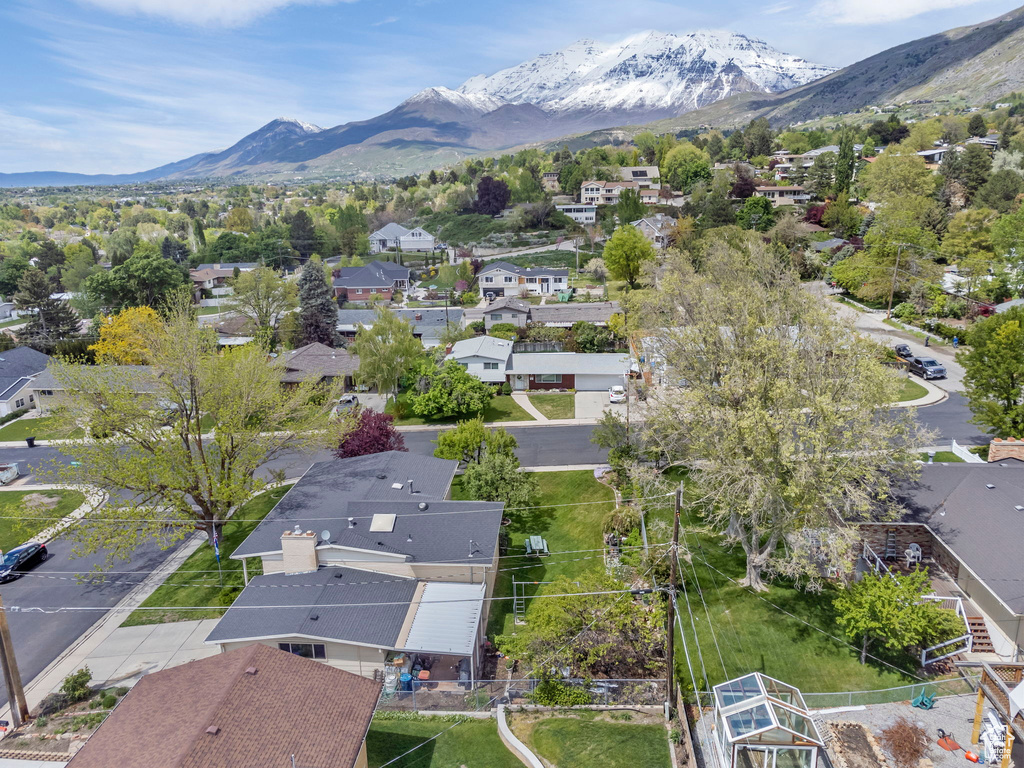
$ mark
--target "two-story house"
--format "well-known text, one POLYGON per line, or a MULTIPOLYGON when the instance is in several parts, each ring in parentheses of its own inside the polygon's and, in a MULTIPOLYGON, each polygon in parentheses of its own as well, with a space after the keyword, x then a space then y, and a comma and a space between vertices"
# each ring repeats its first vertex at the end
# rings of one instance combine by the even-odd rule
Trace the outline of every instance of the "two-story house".
POLYGON ((513 341, 485 335, 462 340, 455 343, 447 355, 447 359, 455 360, 469 372, 484 382, 494 384, 503 384, 506 380, 506 373, 513 350, 513 341))
POLYGON ((550 295, 568 288, 568 270, 544 267, 525 268, 500 261, 488 262, 479 272, 477 278, 481 297, 517 296, 521 293, 527 293, 531 295, 550 295))
POLYGON ((657 249, 662 249, 668 246, 674 229, 677 223, 676 219, 661 213, 650 216, 629 223, 640 231, 657 249))
POLYGON ((370 244, 372 253, 380 253, 386 251, 432 251, 435 246, 435 237, 419 227, 409 229, 398 224, 392 222, 369 235, 370 244))
MULTIPOLYGON (((591 180, 582 182, 581 189, 580 202, 584 204, 601 205, 612 205, 616 204, 622 191, 626 189, 641 190, 640 185, 635 181, 618 180, 614 181, 605 181, 591 180)), ((656 193, 653 197, 653 201, 657 200, 656 193)))
POLYGON ((242 562, 246 586, 205 641, 225 651, 260 643, 295 652, 365 677, 390 676, 415 671, 420 680, 459 680, 461 675, 473 678, 479 668, 488 610, 497 574, 499 534, 504 506, 500 503, 447 500, 458 463, 405 452, 394 451, 313 464, 230 557, 242 562), (263 574, 250 578, 248 563, 259 559, 263 574))
POLYGON ((793 186, 756 186, 753 196, 764 197, 768 199, 772 202, 773 207, 777 207, 807 202, 811 198, 802 186, 795 185, 793 186))

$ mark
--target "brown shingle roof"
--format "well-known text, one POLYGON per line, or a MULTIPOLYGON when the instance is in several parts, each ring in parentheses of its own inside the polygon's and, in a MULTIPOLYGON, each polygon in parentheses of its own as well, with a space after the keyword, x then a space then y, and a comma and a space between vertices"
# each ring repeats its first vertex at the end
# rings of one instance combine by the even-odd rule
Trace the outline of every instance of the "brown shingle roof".
POLYGON ((286 353, 282 357, 285 372, 281 380, 287 383, 296 383, 312 376, 333 378, 354 375, 359 367, 359 358, 343 348, 332 348, 317 342, 313 342, 286 353))
POLYGON ((257 644, 147 675, 135 686, 68 764, 74 768, 113 768, 135 766, 150 768, 280 768, 291 765, 292 754, 297 765, 324 768, 352 768, 358 756, 381 690, 381 683, 273 648, 257 644), (216 735, 207 731, 217 727, 216 735))

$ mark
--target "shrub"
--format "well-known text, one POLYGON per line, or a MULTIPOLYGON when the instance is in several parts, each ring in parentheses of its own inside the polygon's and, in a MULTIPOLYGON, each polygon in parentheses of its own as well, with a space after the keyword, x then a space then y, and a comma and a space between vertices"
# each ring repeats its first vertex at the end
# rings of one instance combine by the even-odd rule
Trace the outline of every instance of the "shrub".
POLYGON ((902 302, 894 308, 892 314, 899 319, 904 320, 911 320, 916 314, 916 309, 913 304, 906 302, 902 302))
POLYGON ((510 340, 515 340, 517 337, 517 329, 515 325, 511 323, 495 323, 490 330, 489 335, 498 338, 510 340))
POLYGON ((539 683, 530 696, 531 700, 536 704, 542 706, 554 706, 559 707, 566 706, 587 705, 591 703, 590 694, 583 688, 568 685, 560 681, 551 679, 546 679, 539 683))
POLYGON ((501 394, 508 396, 512 394, 512 388, 510 383, 506 381, 501 386, 501 394))
POLYGON ((88 698, 91 693, 91 688, 88 686, 92 676, 87 666, 73 673, 69 674, 64 680, 61 685, 60 691, 67 697, 68 703, 76 703, 88 698))
POLYGON ((108 693, 101 700, 101 705, 103 709, 112 710, 117 703, 118 699, 114 694, 108 693))
POLYGON ((38 716, 34 722, 35 728, 44 728, 49 724, 49 719, 45 716, 38 716))
POLYGON ((476 334, 482 334, 486 332, 485 320, 478 320, 470 323, 468 327, 476 334))
POLYGON ((639 528, 640 524, 640 513, 638 509, 630 505, 625 505, 609 511, 605 516, 602 522, 602 529, 604 533, 615 533, 620 536, 627 535, 633 530, 639 528))
POLYGON ((882 731, 882 743, 886 750, 893 758, 897 768, 916 768, 921 760, 928 753, 929 743, 925 730, 913 723, 905 717, 899 717, 892 725, 882 731))

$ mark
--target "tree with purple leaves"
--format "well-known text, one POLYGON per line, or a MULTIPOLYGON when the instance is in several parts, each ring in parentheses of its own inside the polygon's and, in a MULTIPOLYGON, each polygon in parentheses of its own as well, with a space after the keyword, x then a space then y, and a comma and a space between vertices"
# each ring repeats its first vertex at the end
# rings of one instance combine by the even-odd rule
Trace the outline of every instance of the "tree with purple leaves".
POLYGON ((497 180, 490 176, 483 176, 480 180, 477 187, 477 198, 474 204, 474 209, 477 213, 492 216, 499 214, 507 206, 510 199, 510 191, 508 185, 503 181, 497 180))
POLYGON ((394 427, 392 415, 380 413, 368 408, 359 409, 358 416, 354 429, 344 436, 335 452, 336 458, 348 458, 390 451, 407 451, 402 434, 394 427))

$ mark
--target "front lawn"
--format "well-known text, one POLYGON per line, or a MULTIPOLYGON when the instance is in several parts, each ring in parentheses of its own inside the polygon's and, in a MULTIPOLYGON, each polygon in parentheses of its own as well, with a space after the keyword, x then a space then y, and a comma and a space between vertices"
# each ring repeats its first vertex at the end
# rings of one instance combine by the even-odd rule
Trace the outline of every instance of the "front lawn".
MULTIPOLYGON (((498 573, 494 597, 512 596, 512 576, 519 582, 553 581, 562 576, 574 577, 586 572, 599 571, 604 567, 602 552, 603 543, 602 520, 614 503, 614 494, 609 487, 597 481, 590 470, 534 473, 539 485, 538 508, 515 514, 507 530, 510 543, 501 567, 505 569, 498 573), (529 535, 541 535, 546 539, 551 556, 539 558, 525 555, 524 542, 529 535), (610 503, 586 503, 605 500, 610 503)), ((497 600, 492 604, 487 630, 488 637, 513 633, 515 629, 512 600, 497 600)), ((459 478, 452 485, 452 499, 467 499, 459 478)), ((544 585, 530 585, 525 594, 532 595, 544 589, 544 585)), ((526 611, 528 617, 530 609, 528 601, 526 611)))
MULTIPOLYGON (((214 618, 220 618, 225 608, 232 604, 244 586, 241 561, 228 559, 230 555, 287 492, 289 485, 279 487, 261 494, 244 505, 224 524, 219 544, 223 574, 223 584, 219 581, 218 567, 212 546, 204 543, 152 594, 141 604, 140 608, 167 607, 166 611, 138 610, 131 613, 121 626, 131 626, 214 618), (200 607, 190 611, 189 607, 200 607)), ((261 574, 261 567, 256 559, 251 559, 249 577, 261 574)))
POLYGON ((530 402, 534 407, 549 419, 571 419, 575 417, 575 395, 571 393, 558 393, 554 394, 533 394, 529 395, 530 402))
POLYGON ((53 523, 73 512, 84 503, 85 497, 81 492, 69 490, 43 490, 39 491, 26 490, 22 491, 0 491, 0 553, 22 544, 53 523), (34 514, 43 514, 40 520, 20 520, 15 518, 31 516, 24 514, 26 506, 33 508, 34 514))
POLYGON ((370 768, 378 768, 422 744, 419 748, 390 765, 394 768, 522 768, 522 764, 504 745, 498 736, 496 720, 490 719, 470 719, 452 727, 452 723, 440 718, 396 720, 374 719, 366 738, 368 762, 370 768), (432 742, 426 740, 450 728, 432 742))
MULTIPOLYGON (((756 670, 810 692, 861 691, 893 687, 913 683, 917 665, 908 654, 879 655, 898 669, 868 660, 868 665, 860 665, 858 649, 851 648, 838 627, 831 604, 837 588, 827 582, 820 593, 799 590, 786 580, 773 581, 768 592, 756 595, 738 584, 745 574, 745 558, 740 547, 725 548, 719 536, 707 530, 702 519, 685 505, 681 519, 683 530, 680 543, 690 559, 681 558, 681 576, 687 589, 690 606, 688 610, 684 593, 679 596, 681 615, 695 675, 703 676, 691 626, 690 609, 710 685, 756 670)), ((683 680, 690 683, 681 643, 677 643, 677 667, 683 680)), ((667 525, 655 525, 649 519, 648 528, 658 540, 668 540, 667 525)))
POLYGON ((533 727, 530 738, 532 748, 543 759, 559 768, 632 768, 637 765, 646 768, 667 767, 671 765, 666 729, 663 725, 615 723, 585 718, 555 718, 543 719, 533 727))
POLYGON ((899 398, 899 402, 907 402, 916 400, 928 394, 928 390, 921 384, 909 378, 905 382, 899 398))
POLYGON ((0 441, 10 441, 23 440, 29 437, 35 437, 40 440, 46 440, 81 437, 83 433, 81 428, 68 429, 68 418, 64 416, 45 416, 34 418, 21 418, 0 428, 0 441))
MULTIPOLYGON (((475 418, 477 414, 470 414, 438 419, 428 419, 414 415, 409 391, 398 394, 397 400, 390 400, 385 409, 387 413, 395 415, 397 401, 397 408, 402 411, 404 415, 395 418, 395 424, 399 426, 412 425, 453 424, 459 421, 475 418)), ((511 396, 495 396, 490 399, 487 406, 481 414, 485 423, 520 421, 535 421, 533 417, 514 401, 511 396)))

